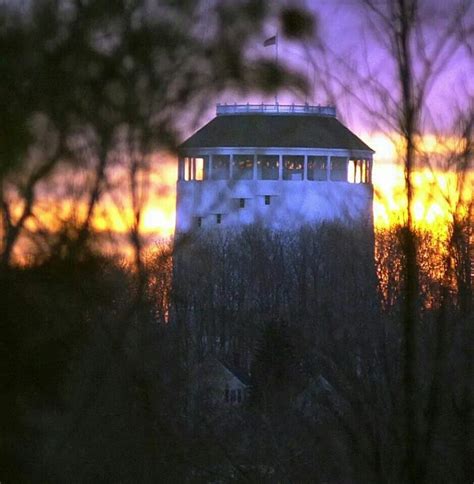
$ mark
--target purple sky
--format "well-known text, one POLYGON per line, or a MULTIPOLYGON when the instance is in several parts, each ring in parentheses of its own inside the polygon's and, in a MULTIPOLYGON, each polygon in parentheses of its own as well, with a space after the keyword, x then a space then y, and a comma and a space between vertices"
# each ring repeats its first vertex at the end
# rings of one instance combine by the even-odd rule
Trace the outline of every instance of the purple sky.
MULTIPOLYGON (((315 14, 318 37, 324 41, 330 50, 328 54, 328 65, 323 66, 321 53, 312 49, 314 42, 307 42, 316 62, 321 64, 316 76, 303 46, 280 37, 279 48, 279 56, 281 63, 285 62, 307 75, 311 83, 319 76, 326 81, 328 77, 326 72, 354 86, 353 80, 334 63, 334 56, 356 67, 360 72, 371 73, 371 77, 385 86, 394 94, 394 66, 386 52, 375 39, 368 18, 357 0, 321 0, 314 2, 307 0, 308 8, 315 14)), ((467 45, 459 49, 442 64, 442 68, 431 89, 425 105, 427 117, 425 125, 430 132, 434 126, 439 129, 445 129, 452 119, 457 107, 465 108, 468 102, 468 98, 474 95, 473 43, 467 45)), ((372 124, 374 117, 367 114, 367 110, 351 97, 346 95, 337 82, 331 82, 340 117, 353 129, 367 131, 375 128, 372 124)), ((438 41, 444 20, 452 14, 454 6, 458 1, 425 0, 421 2, 422 13, 427 20, 424 34, 428 47, 435 45, 438 41)), ((303 103, 326 104, 328 100, 322 83, 315 81, 314 91, 305 98, 289 92, 280 92, 277 97, 280 103, 303 103)), ((263 97, 257 94, 243 96, 227 93, 217 100, 223 102, 274 102, 274 96, 263 97)), ((472 2, 462 20, 465 27, 474 25, 474 2, 472 2)), ((356 94, 365 99, 371 99, 372 90, 363 85, 355 86, 356 94)), ((255 48, 272 59, 274 55, 274 47, 264 47, 260 45, 255 48)), ((268 26, 266 36, 272 36, 276 30, 275 26, 268 26)), ((384 111, 385 105, 375 105, 377 111, 384 111)), ((421 62, 416 65, 421 70, 421 62)), ((208 115, 213 115, 213 109, 208 115)))

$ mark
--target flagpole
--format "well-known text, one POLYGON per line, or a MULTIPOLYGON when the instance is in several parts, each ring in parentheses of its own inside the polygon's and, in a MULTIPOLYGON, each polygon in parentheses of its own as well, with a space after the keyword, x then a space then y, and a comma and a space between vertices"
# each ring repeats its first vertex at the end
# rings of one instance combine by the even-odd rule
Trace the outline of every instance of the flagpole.
MULTIPOLYGON (((278 71, 279 56, 278 45, 278 30, 275 35, 266 39, 263 43, 264 48, 265 47, 275 45, 275 66, 278 71)), ((278 110, 278 91, 276 91, 275 96, 275 102, 277 110, 278 110)))
MULTIPOLYGON (((275 63, 278 70, 278 63, 279 59, 278 50, 278 31, 275 35, 275 63)), ((275 94, 275 103, 278 110, 278 89, 275 94)))

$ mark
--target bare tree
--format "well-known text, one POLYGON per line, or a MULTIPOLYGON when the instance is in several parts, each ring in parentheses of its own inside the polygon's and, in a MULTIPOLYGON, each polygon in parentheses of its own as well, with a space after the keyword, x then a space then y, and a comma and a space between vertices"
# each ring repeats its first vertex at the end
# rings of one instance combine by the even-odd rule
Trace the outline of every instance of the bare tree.
MULTIPOLYGON (((173 150, 182 130, 192 127, 215 94, 224 90, 272 89, 284 83, 302 88, 302 78, 275 64, 256 57, 250 52, 268 18, 287 12, 253 0, 235 2, 219 1, 146 2, 141 0, 109 2, 44 0, 23 3, 7 2, 0 5, 1 85, 0 190, 0 247, 1 367, 8 369, 8 378, 2 384, 2 421, 8 430, 1 444, 2 478, 11 481, 30 480, 42 475, 49 481, 110 479, 115 480, 154 482, 163 471, 179 482, 186 467, 177 431, 166 423, 166 403, 174 401, 165 385, 167 370, 157 356, 159 337, 156 307, 149 300, 151 287, 141 231, 143 210, 149 188, 150 156, 158 150, 173 150), (134 252, 133 269, 100 254, 101 242, 93 226, 99 205, 112 190, 114 175, 121 170, 126 180, 121 192, 131 210, 127 233, 134 252), (80 466, 78 449, 88 449, 88 465, 80 466), (35 247, 29 260, 23 259, 26 243, 35 247), (86 444, 95 432, 97 445, 86 444), (133 459, 122 459, 126 447, 133 459), (33 445, 21 445, 32 435, 33 445)), ((154 287, 164 291, 161 318, 166 317, 166 279, 154 287)))
MULTIPOLYGON (((403 418, 403 437, 400 442, 403 455, 401 467, 406 472, 398 477, 408 482, 421 482, 429 479, 437 426, 442 413, 439 400, 442 389, 441 382, 447 368, 447 356, 453 348, 451 335, 453 321, 447 322, 445 313, 453 288, 453 258, 458 251, 455 240, 470 222, 470 198, 465 198, 463 185, 470 182, 472 163, 469 141, 456 128, 457 120, 447 112, 445 119, 437 120, 431 111, 429 98, 431 91, 457 55, 464 53, 469 57, 474 31, 472 3, 462 0, 446 6, 420 0, 399 0, 391 2, 361 0, 357 5, 366 17, 366 26, 372 38, 384 52, 384 72, 375 70, 368 57, 359 64, 352 62, 350 57, 327 45, 320 44, 318 49, 308 52, 316 70, 324 75, 319 79, 329 92, 350 100, 367 114, 372 125, 397 142, 399 148, 397 161, 404 169, 404 219, 399 231, 398 252, 395 259, 387 253, 380 252, 382 257, 388 256, 391 266, 381 266, 385 280, 385 297, 394 304, 393 285, 397 287, 398 297, 402 304, 400 321, 403 332, 401 336, 400 359, 402 380, 403 418), (425 373, 428 343, 423 334, 431 331, 423 321, 420 299, 422 262, 422 254, 426 254, 414 218, 414 205, 416 194, 414 175, 417 170, 438 170, 446 167, 459 178, 456 203, 450 205, 452 221, 449 235, 440 254, 432 253, 428 265, 438 259, 440 271, 441 289, 439 293, 440 315, 432 324, 434 335, 434 352, 429 358, 433 365, 430 376, 425 373), (461 140, 456 151, 444 152, 442 163, 435 164, 435 160, 423 150, 423 136, 429 133, 438 134, 438 144, 451 135, 461 140), (429 392, 420 391, 426 378, 429 378, 429 392)), ((467 99, 462 108, 468 127, 472 120, 471 100, 467 99)), ((464 273, 467 261, 464 255, 464 262, 454 264, 464 273)), ((462 238, 464 248, 467 240, 465 234, 462 238)), ((364 31, 360 37, 363 48, 364 31)), ((439 197, 447 194, 435 193, 439 197)))
POLYGON ((276 13, 258 2, 217 2, 213 7, 205 2, 158 3, 153 4, 141 1, 119 2, 111 6, 101 2, 96 3, 42 0, 22 7, 4 4, 0 13, 3 52, 2 77, 2 104, 9 107, 3 112, 2 161, 1 184, 2 206, 2 258, 4 267, 10 263, 14 247, 26 224, 34 215, 40 184, 63 164, 79 167, 85 163, 90 176, 87 186, 83 187, 83 213, 79 221, 78 239, 82 240, 89 231, 95 208, 107 187, 108 166, 115 166, 127 137, 132 141, 128 145, 133 155, 132 167, 136 172, 138 152, 142 160, 159 148, 175 146, 180 129, 193 123, 213 94, 228 88, 243 90, 253 88, 272 89, 282 82, 299 83, 299 79, 280 67, 249 55, 248 48, 256 39, 265 19, 276 13))

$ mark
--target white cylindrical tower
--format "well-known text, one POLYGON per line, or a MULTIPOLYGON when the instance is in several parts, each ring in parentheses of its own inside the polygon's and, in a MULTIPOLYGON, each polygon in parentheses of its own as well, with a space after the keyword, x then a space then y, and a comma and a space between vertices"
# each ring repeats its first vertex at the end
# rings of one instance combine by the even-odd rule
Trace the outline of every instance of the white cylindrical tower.
POLYGON ((209 228, 238 228, 246 224, 259 223, 275 229, 288 229, 326 220, 340 221, 344 223, 362 222, 372 226, 373 187, 371 174, 374 151, 336 119, 336 108, 323 106, 264 104, 218 105, 216 117, 184 142, 179 148, 177 195, 176 234, 209 228))

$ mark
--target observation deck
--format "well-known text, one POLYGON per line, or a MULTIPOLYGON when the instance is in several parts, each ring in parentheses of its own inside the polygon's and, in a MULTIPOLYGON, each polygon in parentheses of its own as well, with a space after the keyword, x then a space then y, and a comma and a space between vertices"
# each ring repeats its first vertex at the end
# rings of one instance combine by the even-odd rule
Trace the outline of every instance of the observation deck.
POLYGON ((372 227, 372 208, 373 196, 372 177, 373 150, 336 118, 336 107, 304 104, 233 104, 216 104, 216 117, 197 131, 179 146, 176 229, 177 234, 208 227, 239 227, 257 222, 279 230, 325 220, 337 219, 349 223, 360 221, 372 227))
POLYGON ((263 104, 265 103, 257 104, 226 104, 228 103, 222 104, 218 103, 216 106, 216 116, 229 115, 264 114, 273 115, 290 115, 294 114, 299 116, 304 115, 314 115, 332 117, 336 117, 336 108, 333 106, 327 106, 303 104, 302 105, 294 104, 263 104))

